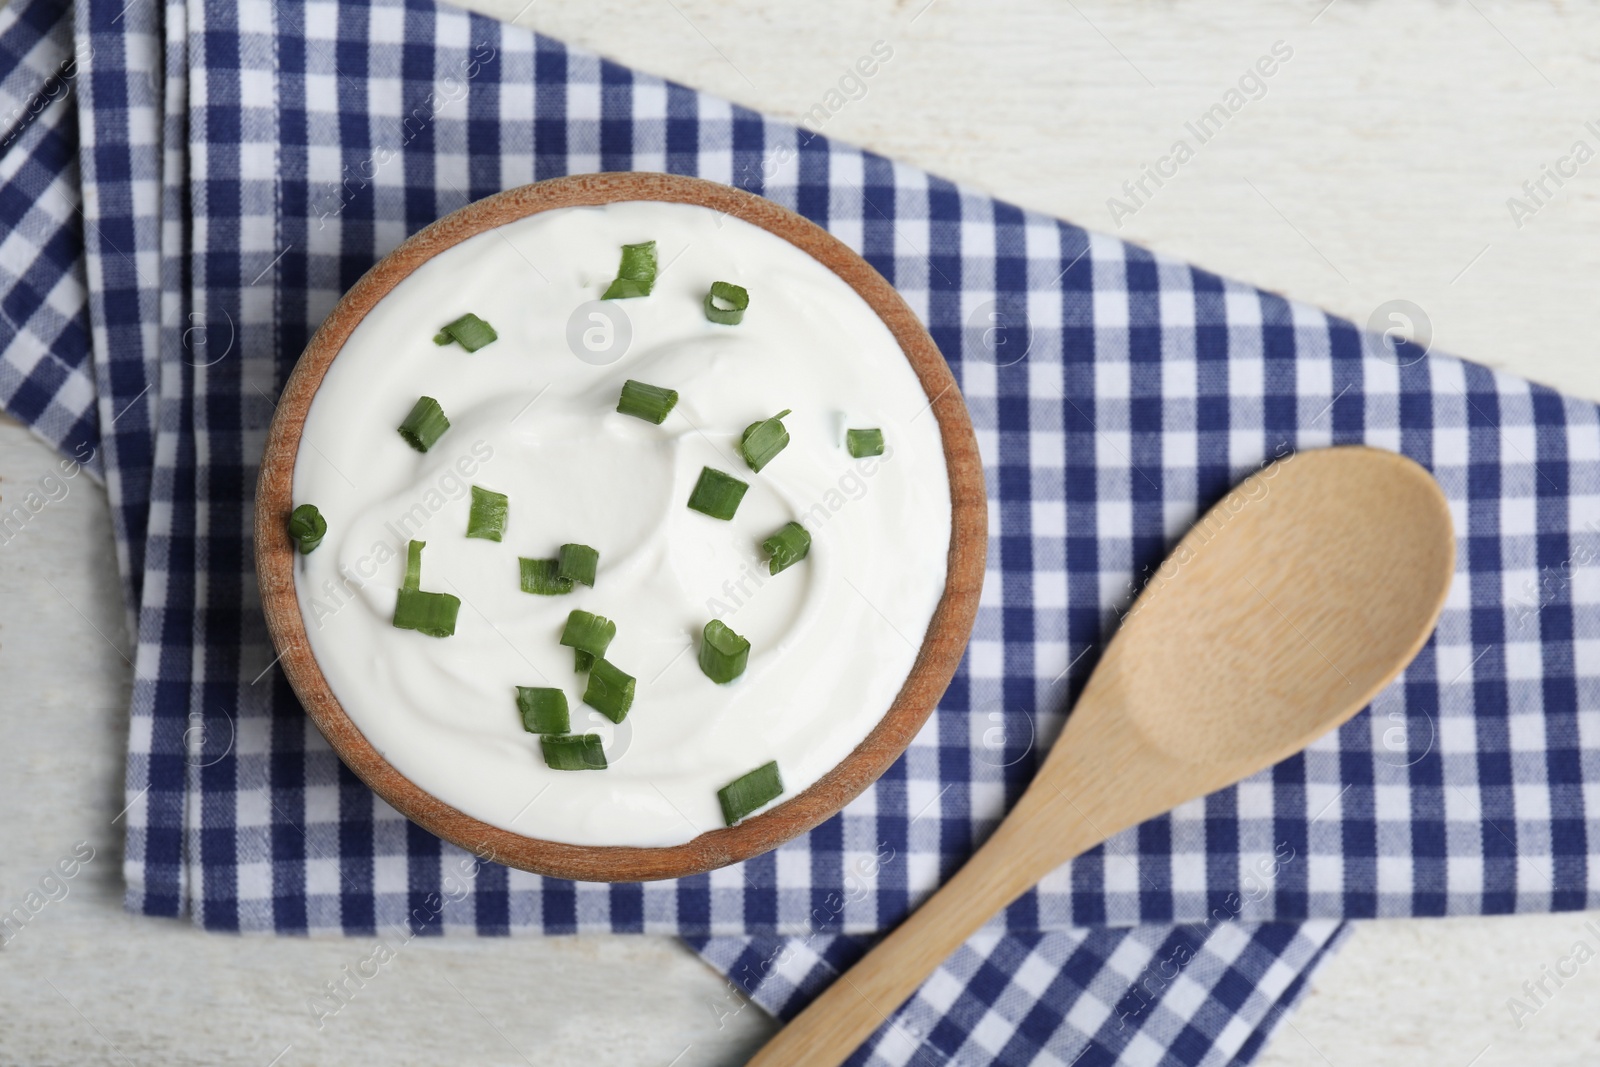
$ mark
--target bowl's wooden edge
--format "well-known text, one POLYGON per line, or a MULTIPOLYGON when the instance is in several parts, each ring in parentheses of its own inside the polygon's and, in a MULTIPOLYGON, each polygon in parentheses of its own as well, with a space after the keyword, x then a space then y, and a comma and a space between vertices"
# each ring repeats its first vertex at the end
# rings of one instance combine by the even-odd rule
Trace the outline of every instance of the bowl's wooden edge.
POLYGON ((987 516, 982 465, 970 418, 948 365, 928 333, 895 289, 863 259, 820 227, 764 198, 706 180, 655 173, 606 173, 553 179, 504 192, 470 204, 420 231, 381 260, 343 297, 315 334, 284 387, 263 453, 256 502, 256 560, 263 610, 284 674, 314 722, 351 770, 395 808, 433 833, 491 860, 548 876, 591 881, 639 881, 686 876, 751 858, 813 828, 855 798, 898 758, 942 696, 960 662, 976 616, 985 567, 987 516), (941 430, 953 508, 946 587, 911 673, 884 718, 850 755, 824 777, 788 801, 732 827, 708 831, 684 844, 667 847, 580 846, 527 837, 478 821, 442 802, 404 777, 375 750, 339 705, 311 653, 294 586, 295 551, 286 534, 295 459, 306 414, 328 367, 357 324, 378 300, 428 258, 478 233, 541 211, 629 200, 655 200, 703 205, 752 223, 788 240, 840 275, 882 317, 920 379, 941 430))

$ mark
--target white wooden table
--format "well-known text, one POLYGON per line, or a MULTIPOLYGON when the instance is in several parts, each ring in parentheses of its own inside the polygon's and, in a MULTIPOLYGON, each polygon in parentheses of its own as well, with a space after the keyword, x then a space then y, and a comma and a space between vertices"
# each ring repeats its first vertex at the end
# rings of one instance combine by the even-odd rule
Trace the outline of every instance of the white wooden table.
MULTIPOLYGON (((1098 229, 1115 228, 1107 206, 1261 55, 1282 40, 1294 54, 1222 131, 1122 221, 1121 235, 1362 321, 1387 300, 1408 299, 1426 311, 1436 346, 1600 400, 1598 160, 1535 203, 1521 189, 1581 139, 1600 151, 1600 94, 1600 9, 1483 0, 1307 3, 1067 0, 837 0, 801 5, 769 0, 542 0, 520 11, 519 23, 775 114, 799 118, 879 39, 895 51, 866 92, 827 120, 825 132, 1098 229), (1506 200, 1516 195, 1536 209, 1516 226, 1506 200)), ((83 840, 96 856, 0 955, 0 1064, 385 1064, 739 1064, 773 1026, 754 1006, 739 1011, 720 980, 673 941, 635 937, 415 942, 319 1031, 306 999, 371 951, 361 940, 236 939, 202 934, 182 923, 128 917, 120 911, 121 788, 129 673, 105 495, 80 477, 0 553, 0 911, 14 906, 83 840)), ((1266 1066, 1594 1064, 1600 1051, 1592 1008, 1600 996, 1600 964, 1589 964, 1518 1030, 1505 1002, 1569 950, 1588 915, 1364 923, 1261 1059, 1266 1066)), ((54 458, 14 422, 0 422, 0 502, 18 500, 54 458)), ((515 17, 527 0, 474 0, 487 13, 515 17)))

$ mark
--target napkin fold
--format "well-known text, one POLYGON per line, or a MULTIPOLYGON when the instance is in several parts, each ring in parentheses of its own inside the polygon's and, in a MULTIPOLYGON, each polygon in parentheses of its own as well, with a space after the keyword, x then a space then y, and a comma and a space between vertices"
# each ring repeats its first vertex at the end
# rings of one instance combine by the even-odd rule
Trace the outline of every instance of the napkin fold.
POLYGON ((1135 828, 1051 875, 957 953, 861 1051, 854 1062, 1218 1064, 1251 1060, 1352 918, 1592 908, 1597 833, 1584 791, 1598 779, 1600 424, 1595 406, 1478 366, 1365 336, 1347 322, 520 30, 421 0, 306 4, 18 0, 0 12, 0 203, 0 403, 66 453, 105 473, 137 648, 127 781, 127 907, 235 932, 365 934, 402 925, 424 935, 628 931, 678 934, 769 1011, 791 1013, 970 854, 1021 792, 1131 596, 1191 521, 1257 465, 1295 450, 1359 441, 1403 452, 1432 470, 1449 497, 1460 543, 1456 580, 1436 634, 1406 673, 1342 730, 1256 777, 1135 828), (972 646, 938 711, 880 783, 815 832, 743 865, 675 882, 611 885, 560 882, 477 862, 398 816, 346 770, 308 722, 278 670, 259 610, 250 537, 257 460, 280 387, 312 332, 345 288, 409 233, 482 195, 559 174, 630 169, 694 174, 760 193, 813 219, 859 251, 903 293, 948 357, 974 417, 990 495, 989 571, 972 646))

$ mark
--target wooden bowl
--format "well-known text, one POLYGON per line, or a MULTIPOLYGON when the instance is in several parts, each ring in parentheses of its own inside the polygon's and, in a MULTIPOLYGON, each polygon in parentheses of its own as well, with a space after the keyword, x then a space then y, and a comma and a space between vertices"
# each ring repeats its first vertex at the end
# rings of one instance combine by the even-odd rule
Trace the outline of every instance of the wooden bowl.
POLYGON ((342 298, 308 344, 282 392, 262 459, 256 502, 256 561, 263 609, 282 669, 305 709, 346 765, 395 809, 445 840, 511 866, 553 877, 599 881, 636 881, 687 876, 751 858, 817 826, 862 792, 901 754, 945 691, 965 648, 974 621, 984 574, 987 522, 982 466, 968 413, 945 360, 927 332, 894 288, 855 252, 815 224, 762 197, 709 181, 659 173, 605 173, 553 179, 503 192, 468 205, 416 233, 374 266, 342 298), (294 548, 286 532, 296 457, 308 408, 332 361, 367 312, 417 267, 440 252, 484 231, 547 210, 623 201, 660 201, 704 206, 744 220, 792 243, 835 272, 861 296, 891 331, 922 384, 940 429, 954 507, 946 586, 910 674, 884 717, 851 754, 813 785, 771 810, 681 844, 664 847, 581 846, 527 837, 471 818, 415 785, 381 757, 342 709, 310 650, 294 584, 294 548))

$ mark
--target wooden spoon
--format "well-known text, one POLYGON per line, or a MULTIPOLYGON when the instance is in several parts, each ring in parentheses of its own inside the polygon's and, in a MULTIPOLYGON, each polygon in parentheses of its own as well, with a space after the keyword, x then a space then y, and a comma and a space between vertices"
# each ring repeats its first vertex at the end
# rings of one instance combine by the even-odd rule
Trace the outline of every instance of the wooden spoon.
POLYGON ((1240 780, 1292 754, 1351 717, 1412 660, 1436 625, 1455 566, 1452 522, 1444 496, 1425 469, 1401 455, 1365 447, 1341 447, 1291 455, 1253 474, 1198 522, 1147 585, 1101 658, 1054 747, 1014 809, 958 873, 751 1059, 751 1065, 837 1065, 888 1019, 942 961, 985 922, 1050 871, 1128 827, 1240 780))

